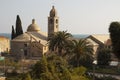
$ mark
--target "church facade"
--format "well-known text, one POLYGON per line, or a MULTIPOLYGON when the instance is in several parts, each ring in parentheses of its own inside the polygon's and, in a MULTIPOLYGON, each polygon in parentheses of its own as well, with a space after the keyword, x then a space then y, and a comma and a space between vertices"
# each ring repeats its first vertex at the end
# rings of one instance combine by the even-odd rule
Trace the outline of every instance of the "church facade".
POLYGON ((59 16, 58 18, 57 13, 54 7, 55 6, 53 6, 50 12, 48 19, 48 32, 46 33, 41 31, 39 26, 36 24, 35 19, 32 20, 32 24, 29 25, 26 32, 22 34, 11 40, 11 53, 14 57, 15 55, 15 58, 20 59, 26 58, 27 59, 37 59, 37 58, 39 59, 40 57, 48 52, 48 40, 51 34, 53 34, 53 33, 58 31, 59 29, 59 16))

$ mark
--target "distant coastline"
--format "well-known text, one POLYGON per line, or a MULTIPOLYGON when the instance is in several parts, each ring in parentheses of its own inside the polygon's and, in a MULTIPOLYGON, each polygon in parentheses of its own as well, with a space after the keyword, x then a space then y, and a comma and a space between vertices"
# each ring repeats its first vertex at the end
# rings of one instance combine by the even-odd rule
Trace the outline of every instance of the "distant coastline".
MULTIPOLYGON (((85 38, 89 36, 89 34, 72 34, 74 38, 85 38)), ((4 36, 10 39, 11 39, 11 33, 0 33, 0 36, 4 36)))
POLYGON ((72 34, 74 38, 79 38, 77 39, 85 38, 89 36, 89 34, 72 34))
POLYGON ((0 33, 0 36, 4 36, 10 39, 11 39, 11 34, 9 33, 0 33))

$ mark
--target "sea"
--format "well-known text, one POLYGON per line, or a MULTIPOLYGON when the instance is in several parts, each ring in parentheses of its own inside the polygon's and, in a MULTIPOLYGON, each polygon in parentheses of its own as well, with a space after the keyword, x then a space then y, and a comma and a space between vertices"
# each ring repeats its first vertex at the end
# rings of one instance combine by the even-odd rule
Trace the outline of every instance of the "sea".
MULTIPOLYGON (((72 34, 74 38, 81 39, 81 38, 85 38, 89 36, 89 34, 72 34)), ((4 36, 10 39, 11 39, 11 33, 0 33, 0 36, 4 36)))
POLYGON ((9 33, 0 33, 0 36, 3 36, 8 38, 11 39, 11 34, 9 33))

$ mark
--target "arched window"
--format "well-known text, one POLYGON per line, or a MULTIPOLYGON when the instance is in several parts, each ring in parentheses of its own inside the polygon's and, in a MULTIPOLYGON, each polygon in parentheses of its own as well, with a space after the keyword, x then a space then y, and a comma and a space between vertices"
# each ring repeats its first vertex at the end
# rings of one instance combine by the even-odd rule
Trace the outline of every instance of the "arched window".
POLYGON ((53 22, 53 20, 51 18, 50 21, 51 25, 53 22))
POLYGON ((58 19, 56 19, 56 23, 58 24, 58 19))

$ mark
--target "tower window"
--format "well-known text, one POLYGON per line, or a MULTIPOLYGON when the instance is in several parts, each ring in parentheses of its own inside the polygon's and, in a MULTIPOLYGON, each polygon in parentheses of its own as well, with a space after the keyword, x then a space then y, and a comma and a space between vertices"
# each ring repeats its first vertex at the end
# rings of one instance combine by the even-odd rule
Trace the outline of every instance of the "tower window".
POLYGON ((51 18, 50 21, 51 25, 53 22, 53 20, 51 18))
POLYGON ((56 19, 56 23, 58 24, 58 19, 56 19))

